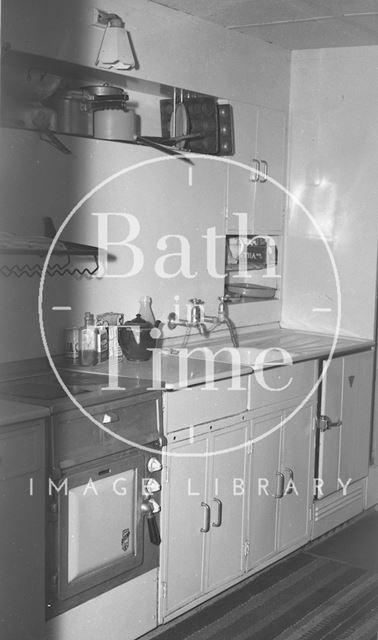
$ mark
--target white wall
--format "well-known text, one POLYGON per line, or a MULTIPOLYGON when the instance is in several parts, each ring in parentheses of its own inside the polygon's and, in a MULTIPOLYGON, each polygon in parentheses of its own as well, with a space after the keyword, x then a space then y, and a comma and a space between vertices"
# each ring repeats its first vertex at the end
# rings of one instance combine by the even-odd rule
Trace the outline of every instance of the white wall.
MULTIPOLYGON (((309 211, 327 238, 340 277, 341 309, 341 331, 345 334, 374 339, 375 281, 377 245, 377 211, 378 185, 376 171, 378 159, 378 113, 376 107, 378 96, 378 47, 354 47, 311 51, 297 51, 292 54, 289 149, 289 189, 309 211)), ((289 212, 285 256, 283 304, 283 322, 286 326, 332 332, 336 323, 337 287, 330 259, 315 227, 298 205, 292 201, 289 212), (313 311, 318 307, 331 308, 330 312, 313 311)))
MULTIPOLYGON (((52 352, 61 352, 63 344, 63 327, 81 323, 83 311, 122 311, 129 319, 137 310, 140 295, 153 295, 155 315, 165 320, 177 293, 182 301, 197 295, 210 302, 206 310, 212 314, 216 308, 216 297, 223 291, 222 281, 208 276, 201 236, 208 226, 216 225, 218 233, 224 233, 225 166, 210 159, 195 163, 192 188, 188 186, 188 167, 180 162, 166 162, 128 175, 129 182, 118 180, 96 195, 61 235, 67 239, 97 243, 96 230, 90 213, 97 210, 130 212, 137 216, 141 227, 140 242, 146 261, 143 271, 133 279, 93 280, 64 279, 56 277, 46 279, 46 311, 54 304, 73 304, 74 310, 71 316, 48 312, 48 337, 52 352), (169 233, 187 235, 192 252, 192 269, 199 272, 195 279, 158 279, 150 266, 162 252, 155 249, 160 236, 169 233)), ((127 20, 141 68, 133 74, 143 78, 209 93, 221 97, 284 109, 288 107, 290 66, 288 53, 270 45, 143 0, 126 2, 105 0, 100 7, 118 13, 127 20)), ((73 152, 73 156, 64 156, 38 139, 37 135, 10 129, 2 133, 2 165, 5 169, 1 186, 2 218, 1 230, 34 234, 41 233, 41 215, 51 215, 58 228, 70 209, 89 189, 117 170, 160 155, 154 151, 129 145, 61 137, 73 152)), ((91 16, 90 7, 97 6, 97 2, 61 2, 49 0, 7 0, 3 3, 4 37, 14 48, 92 65, 98 48, 101 31, 90 26, 91 16)), ((35 357, 42 354, 36 311, 38 280, 13 277, 2 281, 4 300, 1 333, 1 357, 3 361, 35 357)), ((159 115, 155 98, 137 96, 145 133, 158 134, 159 115)), ((114 232, 119 240, 125 232, 121 224, 114 232)), ((165 253, 177 251, 175 245, 169 245, 165 253)), ((123 265, 120 247, 118 266, 123 265)), ((169 268, 173 271, 175 267, 173 257, 169 268)))

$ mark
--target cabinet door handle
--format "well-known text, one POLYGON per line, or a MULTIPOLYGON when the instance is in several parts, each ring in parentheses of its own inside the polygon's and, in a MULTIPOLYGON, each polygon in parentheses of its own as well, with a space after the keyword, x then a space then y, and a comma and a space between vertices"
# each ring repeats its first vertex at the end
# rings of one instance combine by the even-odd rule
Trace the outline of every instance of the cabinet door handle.
POLYGON ((288 467, 286 467, 285 470, 286 471, 289 473, 289 478, 290 488, 285 491, 286 495, 289 495, 293 493, 294 475, 294 473, 292 469, 288 467))
POLYGON ((278 479, 277 486, 277 492, 275 496, 275 498, 279 499, 283 497, 284 493, 284 489, 285 477, 283 473, 278 471, 277 470, 276 475, 278 479))
POLYGON ((261 167, 263 175, 260 178, 260 182, 263 183, 267 182, 268 177, 268 173, 269 169, 267 161, 263 160, 261 162, 261 167))
POLYGON ((253 182, 258 182, 260 177, 258 172, 260 171, 260 162, 258 159, 254 158, 252 161, 252 169, 254 169, 257 171, 252 170, 250 174, 250 181, 253 182))
POLYGON ((222 523, 222 515, 223 505, 221 500, 217 498, 213 498, 213 501, 217 503, 218 507, 218 516, 216 524, 214 521, 212 524, 213 527, 220 527, 222 523))
POLYGON ((338 427, 342 426, 342 420, 338 420, 333 422, 332 421, 327 415, 320 415, 320 416, 317 421, 317 428, 322 432, 324 432, 332 428, 338 427))
POLYGON ((200 532, 205 533, 209 532, 210 528, 210 508, 208 504, 204 502, 201 502, 201 507, 205 507, 205 526, 200 528, 200 532))

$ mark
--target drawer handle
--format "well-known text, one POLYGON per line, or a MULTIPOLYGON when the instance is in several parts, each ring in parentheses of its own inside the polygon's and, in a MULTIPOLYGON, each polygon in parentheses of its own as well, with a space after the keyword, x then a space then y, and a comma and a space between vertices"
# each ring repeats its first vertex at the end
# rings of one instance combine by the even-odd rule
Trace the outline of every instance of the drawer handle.
POLYGON ((210 508, 208 504, 204 502, 201 502, 201 507, 205 507, 205 526, 201 527, 200 531, 201 533, 205 533, 209 532, 210 528, 210 508))
POLYGON ((104 424, 109 424, 114 422, 118 422, 120 419, 118 414, 114 412, 108 411, 110 412, 105 413, 103 417, 102 422, 104 424))
POLYGON ((222 517, 223 505, 221 500, 217 498, 213 498, 213 501, 217 503, 218 507, 218 516, 216 524, 214 521, 212 524, 213 527, 220 527, 222 523, 222 517))

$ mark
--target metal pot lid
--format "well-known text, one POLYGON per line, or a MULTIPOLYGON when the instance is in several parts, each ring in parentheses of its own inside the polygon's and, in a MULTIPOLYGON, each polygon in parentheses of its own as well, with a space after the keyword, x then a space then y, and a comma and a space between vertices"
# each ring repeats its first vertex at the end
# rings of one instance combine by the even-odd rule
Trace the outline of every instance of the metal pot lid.
POLYGON ((85 92, 89 94, 97 97, 102 96, 116 95, 123 96, 125 93, 124 89, 104 83, 105 84, 99 85, 87 86, 80 88, 85 92))

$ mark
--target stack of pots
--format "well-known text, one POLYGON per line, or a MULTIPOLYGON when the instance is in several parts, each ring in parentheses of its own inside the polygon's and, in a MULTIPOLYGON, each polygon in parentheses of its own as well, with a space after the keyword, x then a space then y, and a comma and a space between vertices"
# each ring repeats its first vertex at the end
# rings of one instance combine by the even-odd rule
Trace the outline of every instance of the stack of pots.
POLYGON ((133 140, 136 132, 134 111, 125 109, 129 95, 121 88, 104 84, 95 86, 90 86, 67 90, 59 90, 49 100, 49 105, 55 109, 57 116, 57 130, 61 133, 89 136, 102 139, 121 140, 133 140))

